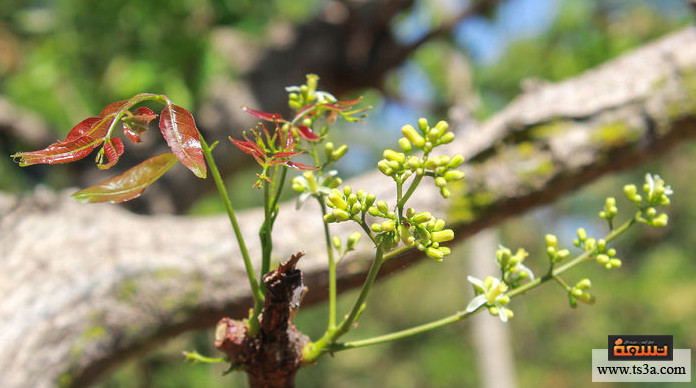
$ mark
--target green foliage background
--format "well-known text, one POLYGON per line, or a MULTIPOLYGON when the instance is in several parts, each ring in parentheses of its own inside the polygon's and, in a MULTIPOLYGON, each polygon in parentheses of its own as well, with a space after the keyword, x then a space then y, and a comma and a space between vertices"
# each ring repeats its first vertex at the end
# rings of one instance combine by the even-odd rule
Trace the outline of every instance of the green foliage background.
MULTIPOLYGON (((166 93, 183 106, 197 107, 210 80, 219 74, 237 77, 239 71, 224 61, 209 43, 212 31, 221 25, 241 30, 251 39, 262 42, 269 27, 282 21, 298 23, 308 19, 322 3, 316 0, 286 2, 279 0, 225 2, 217 0, 93 1, 62 0, 54 1, 4 0, 0 5, 0 49, 9 54, 0 59, 0 93, 23 107, 36 111, 57 128, 67 129, 111 101, 145 90, 166 93)), ((693 230, 696 213, 696 188, 689 178, 696 175, 696 146, 688 143, 669 156, 633 171, 608 177, 544 209, 513 220, 501 226, 501 242, 512 249, 524 245, 532 254, 528 264, 539 272, 544 269, 543 233, 554 232, 569 247, 576 226, 599 231, 602 226, 596 215, 608 195, 619 197, 623 183, 641 182, 645 171, 660 173, 675 191, 668 229, 659 231, 636 228, 616 246, 625 267, 611 273, 591 264, 581 270, 592 279, 598 304, 571 310, 564 292, 551 284, 511 304, 516 316, 509 324, 520 387, 580 387, 590 385, 590 348, 605 348, 607 334, 673 334, 676 348, 696 348, 696 281, 696 235, 693 230)), ((483 120, 505 106, 520 90, 520 81, 529 77, 558 82, 691 22, 685 1, 612 1, 594 2, 559 0, 555 21, 544 33, 512 42, 494 63, 472 62, 470 94, 474 116, 483 120)), ((481 384, 467 322, 397 343, 341 353, 299 373, 298 387, 474 387, 481 384)), ((379 284, 360 323, 360 337, 399 329, 464 308, 472 293, 466 278, 468 260, 494 259, 466 257, 461 246, 444 264, 425 262, 379 284)), ((212 332, 190 333, 145 357, 131 362, 102 383, 100 387, 217 387, 244 386, 243 374, 220 378, 223 366, 182 366, 181 350, 196 348, 203 353, 216 354, 210 345, 212 332)), ((445 39, 431 42, 419 50, 409 64, 424 74, 433 95, 424 112, 435 118, 443 115, 455 91, 443 76, 439 59, 457 53, 469 56, 466 48, 445 39)), ((8 160, 0 158, 0 190, 31 189, 8 160)), ((324 306, 306 308, 297 318, 300 328, 316 335, 325 326, 324 306)), ((403 96, 403 68, 390 76, 387 92, 403 96)), ((374 91, 363 91, 378 103, 382 97, 374 91)), ((47 182, 60 186, 63 179, 58 175, 47 182)), ((197 209, 208 212, 216 209, 202 204, 197 209)), ((495 24, 495 13, 483 22, 495 24)), ((387 120, 377 111, 375 121, 387 120)), ((395 132, 402 123, 390 123, 395 132)))

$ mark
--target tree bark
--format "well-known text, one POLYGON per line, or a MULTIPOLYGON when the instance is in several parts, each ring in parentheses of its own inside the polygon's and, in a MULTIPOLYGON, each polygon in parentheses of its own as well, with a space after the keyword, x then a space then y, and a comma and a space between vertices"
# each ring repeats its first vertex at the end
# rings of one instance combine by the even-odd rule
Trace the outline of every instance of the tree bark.
MULTIPOLYGON (((80 205, 62 193, 51 193, 38 188, 33 197, 0 196, 0 348, 0 373, 5 387, 87 386, 121 362, 184 331, 212 327, 222 316, 245 317, 251 304, 250 291, 229 225, 224 217, 137 216, 110 205, 80 205)), ((486 227, 546 203, 607 173, 635 166, 696 137, 696 32, 690 27, 570 80, 526 92, 486 123, 457 127, 458 138, 448 151, 460 152, 468 159, 466 185, 453 192, 454 201, 442 201, 435 190, 419 190, 411 205, 451 220, 459 241, 486 227)), ((298 250, 307 251, 299 266, 310 290, 303 303, 315 303, 326 299, 326 267, 322 229, 318 207, 308 203, 295 212, 293 203, 285 203, 277 220, 274 238, 275 258, 286 258, 298 250)), ((339 289, 359 285, 368 270, 373 251, 366 241, 339 265, 339 289)), ((238 215, 253 258, 261 256, 256 234, 263 214, 254 208, 238 215)), ((374 192, 378 198, 390 199, 390 182, 375 171, 345 183, 374 192)), ((409 252, 384 264, 383 275, 421 258, 418 252, 409 252)), ((332 225, 333 232, 354 231, 349 224, 332 225)))

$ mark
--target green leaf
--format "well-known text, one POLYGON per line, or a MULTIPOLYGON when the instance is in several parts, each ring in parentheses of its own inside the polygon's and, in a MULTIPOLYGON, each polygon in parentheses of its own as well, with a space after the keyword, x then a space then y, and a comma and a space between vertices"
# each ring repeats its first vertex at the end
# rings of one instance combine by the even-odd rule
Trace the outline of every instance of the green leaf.
POLYGON ((110 202, 115 203, 124 202, 135 198, 141 195, 144 190, 158 179, 176 163, 177 157, 171 153, 165 153, 151 158, 128 170, 122 174, 105 181, 99 184, 82 190, 77 192, 72 195, 78 201, 89 203, 110 202))

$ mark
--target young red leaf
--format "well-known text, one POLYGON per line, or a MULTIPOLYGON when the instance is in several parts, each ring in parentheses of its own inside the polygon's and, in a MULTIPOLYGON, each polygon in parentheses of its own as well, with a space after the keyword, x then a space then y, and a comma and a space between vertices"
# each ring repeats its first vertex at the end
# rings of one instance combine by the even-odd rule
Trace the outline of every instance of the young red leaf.
POLYGON ((54 143, 42 150, 27 152, 20 152, 11 156, 20 158, 19 165, 22 167, 35 164, 51 164, 66 163, 82 159, 91 153, 94 148, 101 144, 108 131, 108 125, 105 125, 103 117, 92 117, 84 120, 79 123, 70 131, 65 140, 54 143))
POLYGON ((273 122, 282 120, 282 116, 279 114, 275 114, 258 111, 247 107, 243 107, 243 110, 248 113, 262 120, 270 121, 273 122))
POLYGON ((206 167, 200 141, 200 136, 193 117, 189 111, 182 107, 168 103, 161 113, 159 127, 168 145, 176 157, 199 178, 205 178, 207 174, 206 167))
POLYGON ((119 158, 124 152, 124 146, 122 141, 118 138, 113 138, 104 142, 103 148, 97 157, 97 167, 100 169, 108 169, 114 165, 115 165, 119 158), (106 155, 109 163, 103 164, 103 156, 106 155))
POLYGON ((242 141, 229 137, 230 141, 242 151, 251 155, 264 156, 265 152, 256 144, 250 141, 242 141))
POLYGON ((302 138, 309 141, 316 141, 320 139, 320 136, 319 136, 312 131, 310 127, 300 125, 295 127, 297 130, 298 135, 302 138))
POLYGON ((127 201, 140 196, 145 189, 159 178, 177 162, 177 157, 171 153, 165 153, 151 158, 128 170, 122 174, 105 181, 97 185, 84 189, 73 194, 74 198, 82 202, 94 203, 103 202, 111 202, 115 203, 127 201))
POLYGON ((147 130, 150 122, 158 116, 150 109, 146 107, 139 107, 134 111, 132 116, 127 116, 122 118, 124 134, 134 143, 139 143, 142 141, 139 135, 147 130))
POLYGON ((315 166, 311 166, 306 164, 295 162, 289 161, 285 161, 281 164, 283 164, 291 168, 301 171, 314 171, 319 169, 319 167, 315 166))

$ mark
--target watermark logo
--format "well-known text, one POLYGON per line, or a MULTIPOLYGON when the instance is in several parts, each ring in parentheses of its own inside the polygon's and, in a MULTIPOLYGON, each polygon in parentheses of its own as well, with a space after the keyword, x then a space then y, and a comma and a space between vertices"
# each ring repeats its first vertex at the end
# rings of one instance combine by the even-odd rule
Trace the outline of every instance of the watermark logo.
POLYGON ((630 361, 634 360, 655 361, 673 361, 673 335, 608 335, 608 361, 630 361))

